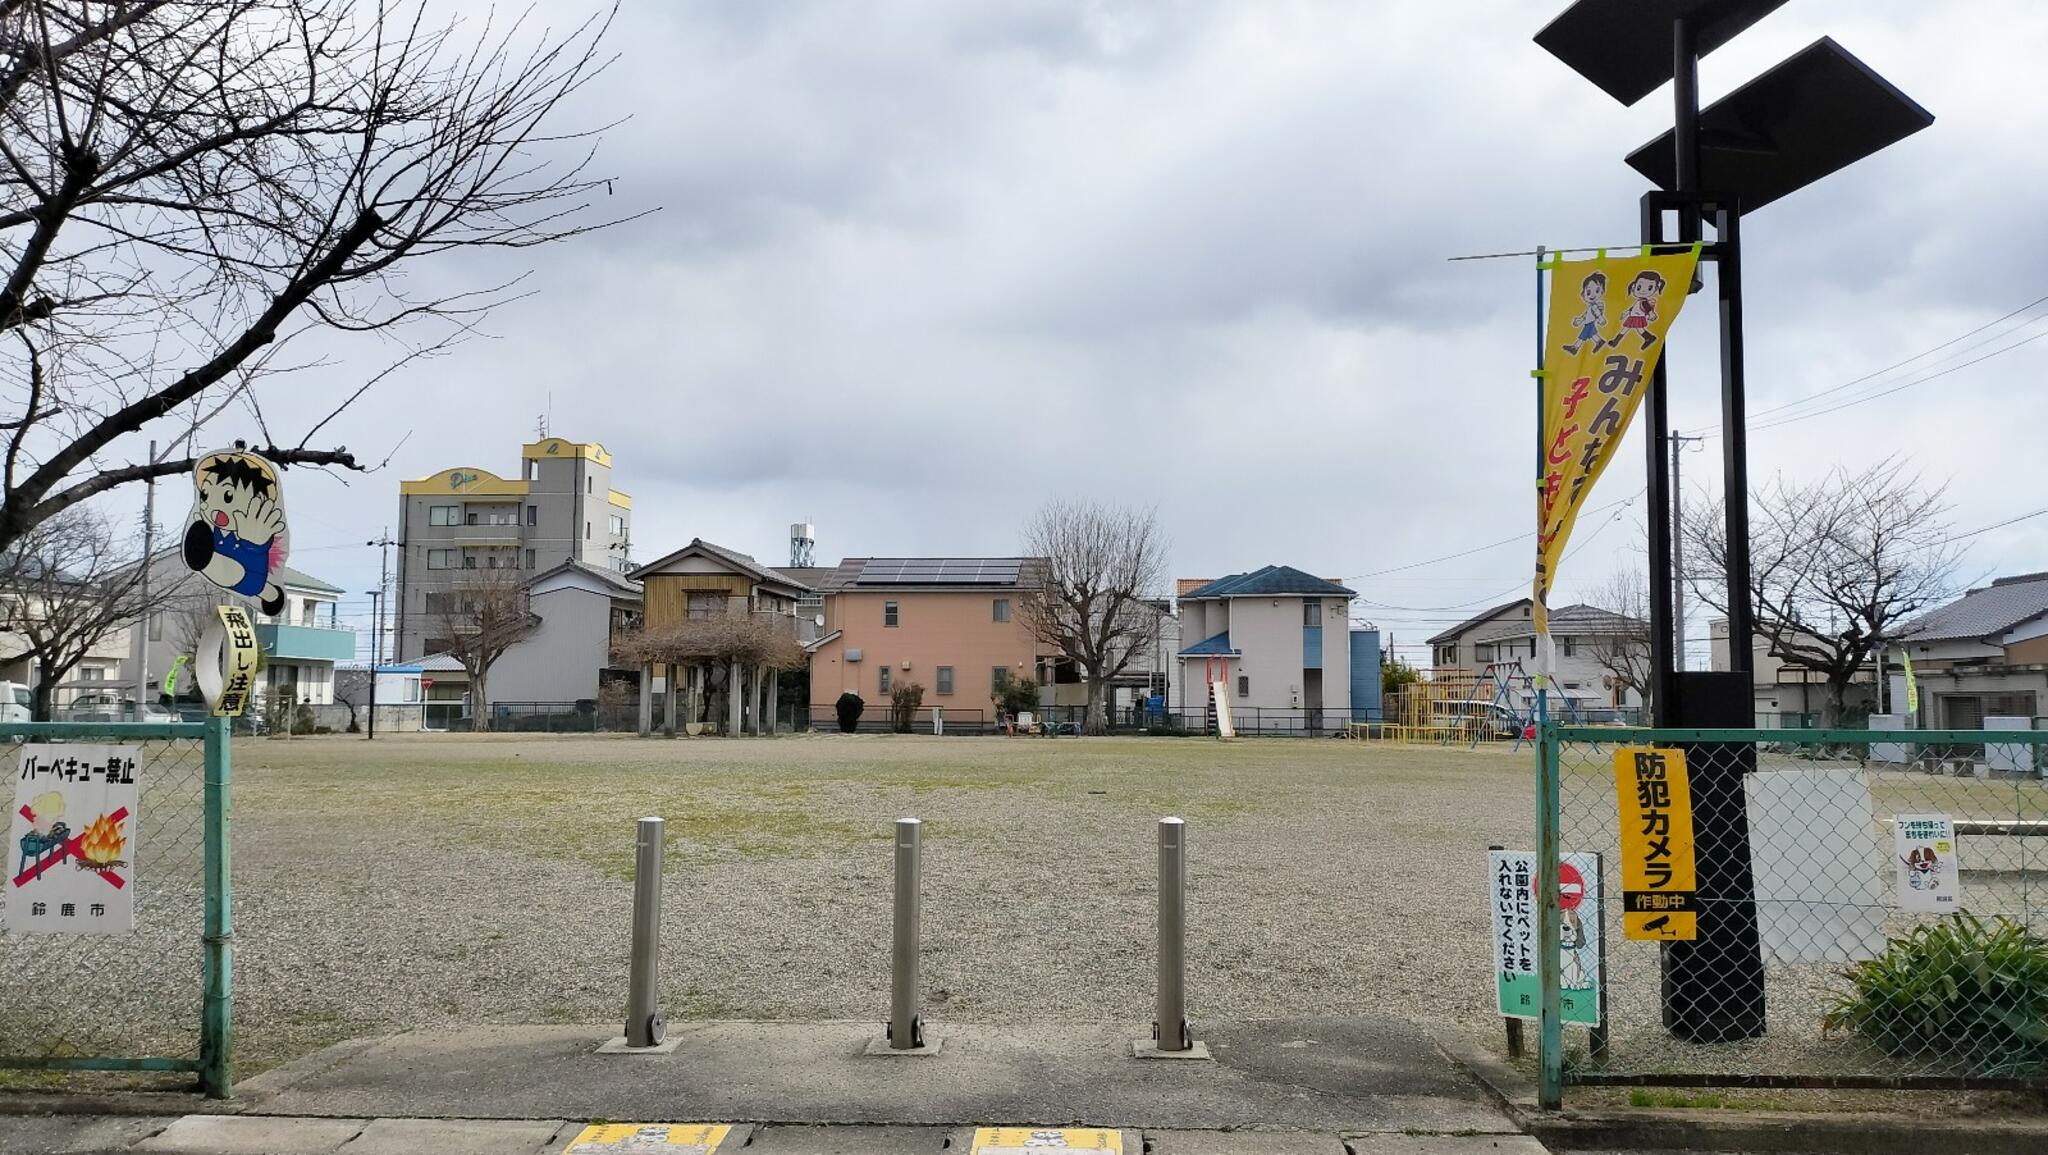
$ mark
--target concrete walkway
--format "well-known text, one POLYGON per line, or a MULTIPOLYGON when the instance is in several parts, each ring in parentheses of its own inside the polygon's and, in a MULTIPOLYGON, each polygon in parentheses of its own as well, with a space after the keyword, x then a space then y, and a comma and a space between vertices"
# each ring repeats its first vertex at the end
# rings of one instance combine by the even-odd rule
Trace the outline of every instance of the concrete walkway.
MULTIPOLYGON (((175 1119, 94 1116, 0 1117, 0 1155, 564 1155, 586 1135, 586 1123, 567 1120, 353 1119, 276 1116, 189 1115, 175 1119)), ((1341 1134, 1324 1132, 1147 1130, 1117 1131, 1120 1155, 1547 1155, 1535 1139, 1520 1135, 1341 1134)), ((732 1127, 715 1146, 663 1144, 658 1149, 678 1155, 965 1155, 1004 1149, 975 1146, 976 1128, 742 1124, 732 1127)), ((619 1146, 620 1151, 656 1149, 619 1146)))
POLYGON ((596 1053, 616 1027, 518 1027, 410 1034, 344 1043, 248 1082, 237 1090, 247 1113, 363 1118, 398 1117, 681 1119, 756 1122, 949 1126, 981 1122, 1199 1130, 1254 1126, 1298 1131, 1511 1133, 1519 1130, 1476 1080, 1454 1064, 1414 1025, 1391 1019, 1318 1019, 1206 1025, 1201 1033, 1214 1061, 1133 1059, 1129 1029, 1089 1025, 1006 1027, 935 1024, 939 1053, 921 1057, 868 1054, 880 1028, 871 1023, 687 1023, 670 1028, 671 1054, 621 1056, 596 1053))
POLYGON ((1317 1019, 1210 1025, 1200 1032, 1212 1060, 1138 1059, 1126 1029, 1089 1025, 1010 1027, 935 1025, 936 1053, 918 1056, 869 1053, 880 1029, 873 1023, 687 1023, 670 1029, 668 1054, 599 1054, 616 1030, 604 1027, 516 1027, 408 1034, 346 1042, 245 1082, 217 1113, 154 1117, 0 1115, 0 1155, 398 1155, 540 1155, 656 1149, 693 1155, 1000 1155, 1036 1155, 1064 1145, 1096 1155, 1541 1155, 1544 1147, 1521 1133, 1483 1087, 1415 1027, 1395 1019, 1317 1019), (638 1124, 696 1124, 687 1142, 633 1147, 638 1124), (586 1124, 616 1125, 621 1146, 595 1146, 586 1124), (989 1126, 1028 1128, 1013 1132, 976 1131, 989 1126))

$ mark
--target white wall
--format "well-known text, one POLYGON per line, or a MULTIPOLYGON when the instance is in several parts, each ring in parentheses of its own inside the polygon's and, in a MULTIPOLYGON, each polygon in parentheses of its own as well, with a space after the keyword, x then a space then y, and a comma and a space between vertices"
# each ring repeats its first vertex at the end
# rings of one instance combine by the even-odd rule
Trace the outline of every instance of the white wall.
POLYGON ((569 702, 597 697, 600 672, 609 661, 611 597, 607 594, 570 586, 534 593, 530 600, 531 611, 541 619, 536 632, 508 649, 490 669, 486 688, 492 702, 569 702))

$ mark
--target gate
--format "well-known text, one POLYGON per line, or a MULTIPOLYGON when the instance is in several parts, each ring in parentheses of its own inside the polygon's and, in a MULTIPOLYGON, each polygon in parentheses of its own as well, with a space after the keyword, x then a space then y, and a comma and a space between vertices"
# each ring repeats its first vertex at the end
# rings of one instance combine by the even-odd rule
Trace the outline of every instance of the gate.
MULTIPOLYGON (((28 743, 88 742, 139 746, 133 933, 121 935, 0 934, 0 1069, 193 1072, 207 1096, 227 1097, 231 1083, 231 917, 228 848, 229 753, 227 719, 200 722, 158 723, 21 723, 0 725, 0 763, 7 771, 6 805, 12 806, 21 750, 28 743), (143 994, 122 1003, 149 1008, 139 1018, 111 1011, 99 992, 115 988, 143 994)), ((9 845, 6 864, 13 869, 20 849, 9 845)))
MULTIPOLYGON (((1538 872, 1541 1100, 1555 1107, 1566 1085, 1832 1088, 2035 1089, 2048 1085, 2048 770, 2048 730, 1888 731, 1686 730, 1552 725, 1542 731, 1538 781, 1538 872), (1618 799, 1616 758, 1650 747, 1683 748, 1698 845, 1698 942, 1658 943, 1623 938, 1622 801, 1639 820, 1639 783, 1618 799), (1601 1027, 1567 1033, 1560 1019, 1560 933, 1566 920, 1579 932, 1605 924, 1602 984, 1607 1009, 1601 1027), (1564 914, 1559 902, 1560 856, 1603 854, 1600 918, 1564 914), (1939 870, 1933 848, 1937 839, 1961 871, 1939 870), (1723 838, 1716 854, 1703 814, 1723 838)), ((1644 896, 1641 911, 1663 910, 1668 896, 1644 896)))

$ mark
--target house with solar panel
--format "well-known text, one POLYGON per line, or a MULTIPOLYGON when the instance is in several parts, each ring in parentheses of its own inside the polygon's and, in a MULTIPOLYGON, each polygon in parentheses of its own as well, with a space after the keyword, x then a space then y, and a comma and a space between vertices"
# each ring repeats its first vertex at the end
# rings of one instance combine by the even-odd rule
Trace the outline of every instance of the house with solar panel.
POLYGON ((1037 566, 1033 558, 847 558, 818 582, 825 622, 811 648, 810 695, 814 721, 830 720, 833 705, 843 692, 855 691, 869 706, 863 722, 884 718, 892 692, 912 681, 924 687, 924 709, 941 708, 962 730, 993 719, 992 695, 1011 679, 1031 678, 1045 683, 1055 662, 1025 624, 1020 598, 1036 579, 1037 566))
POLYGON ((1178 676, 1173 679, 1173 711, 1193 724, 1213 728, 1215 686, 1221 685, 1237 733, 1335 733, 1353 718, 1354 695, 1377 710, 1379 680, 1377 632, 1349 629, 1349 607, 1356 591, 1289 566, 1266 567, 1217 579, 1183 579, 1178 583, 1181 639, 1178 676), (1368 679, 1370 687, 1354 687, 1354 670, 1368 679))

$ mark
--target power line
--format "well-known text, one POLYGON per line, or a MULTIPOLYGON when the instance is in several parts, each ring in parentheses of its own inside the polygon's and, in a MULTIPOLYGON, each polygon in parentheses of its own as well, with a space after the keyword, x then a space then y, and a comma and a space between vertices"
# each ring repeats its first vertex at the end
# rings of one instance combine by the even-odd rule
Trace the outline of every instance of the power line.
POLYGON ((1978 357, 1869 395, 1815 411, 1800 414, 1752 427, 1752 432, 1774 428, 1825 415, 1897 393, 1907 388, 1926 383, 2041 339, 2048 336, 2048 329, 2032 336, 1978 357))

